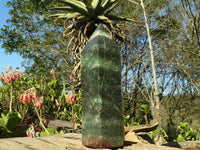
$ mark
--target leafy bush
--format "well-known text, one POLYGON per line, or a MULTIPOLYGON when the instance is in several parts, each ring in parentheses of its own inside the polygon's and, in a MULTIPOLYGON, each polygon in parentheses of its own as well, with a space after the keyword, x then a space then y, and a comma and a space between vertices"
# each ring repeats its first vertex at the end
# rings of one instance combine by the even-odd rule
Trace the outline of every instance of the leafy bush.
POLYGON ((167 140, 168 136, 165 131, 165 130, 158 128, 154 130, 149 132, 149 134, 153 134, 156 133, 162 136, 167 140))
POLYGON ((46 126, 44 124, 44 120, 54 118, 72 120, 73 124, 73 129, 76 122, 81 123, 81 112, 82 108, 80 104, 81 102, 81 93, 76 94, 73 86, 71 82, 66 85, 63 73, 62 76, 63 83, 61 86, 58 81, 55 77, 55 72, 51 70, 52 78, 48 78, 42 75, 39 79, 33 76, 28 76, 24 75, 21 71, 17 70, 12 70, 10 65, 5 72, 0 76, 0 80, 2 81, 2 85, 0 88, 0 105, 3 106, 0 110, 2 112, 0 120, 0 137, 7 137, 12 136, 18 133, 23 130, 16 130, 16 126, 18 128, 22 125, 30 125, 23 128, 27 135, 31 137, 35 137, 37 132, 34 131, 34 128, 38 127, 37 129, 40 131, 38 128, 42 128, 44 132, 41 133, 42 136, 55 134, 58 132, 51 129, 46 129, 46 126), (71 86, 70 92, 66 96, 66 92, 69 89, 65 89, 65 86, 71 86), (39 122, 37 125, 34 119, 39 118, 39 122))
POLYGON ((189 124, 186 122, 180 122, 180 125, 178 127, 180 131, 180 133, 177 138, 177 141, 188 141, 199 140, 200 131, 197 132, 197 131, 189 127, 189 124))

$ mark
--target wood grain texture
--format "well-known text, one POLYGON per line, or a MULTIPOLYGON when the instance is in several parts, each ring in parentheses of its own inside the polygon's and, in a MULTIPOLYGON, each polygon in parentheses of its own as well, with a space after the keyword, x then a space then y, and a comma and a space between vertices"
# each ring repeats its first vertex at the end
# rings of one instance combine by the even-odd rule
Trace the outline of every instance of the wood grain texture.
MULTIPOLYGON (((59 134, 51 136, 43 137, 32 138, 26 137, 20 138, 10 138, 0 139, 0 150, 93 150, 90 148, 84 147, 82 144, 82 135, 80 134, 72 133, 68 133, 66 134, 59 134)), ((117 149, 120 150, 177 150, 181 148, 176 148, 164 146, 157 146, 153 144, 146 144, 134 142, 125 141, 125 146, 122 148, 117 149)), ((106 150, 110 150, 108 149, 103 149, 106 150)))

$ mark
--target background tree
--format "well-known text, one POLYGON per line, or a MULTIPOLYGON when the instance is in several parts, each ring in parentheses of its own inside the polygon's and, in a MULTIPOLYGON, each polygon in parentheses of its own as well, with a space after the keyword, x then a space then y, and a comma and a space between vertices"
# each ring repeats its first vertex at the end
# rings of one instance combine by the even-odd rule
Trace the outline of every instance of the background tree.
POLYGON ((25 59, 24 66, 26 66, 26 72, 32 73, 39 76, 42 74, 49 74, 52 69, 65 72, 69 74, 70 70, 70 57, 68 53, 66 53, 66 47, 62 43, 62 39, 61 35, 62 31, 60 27, 55 26, 55 25, 50 23, 51 20, 47 19, 45 15, 48 11, 48 7, 50 7, 56 2, 48 1, 36 1, 32 0, 28 1, 13 0, 7 2, 7 6, 11 8, 9 11, 11 18, 7 20, 7 24, 1 30, 1 34, 0 38, 2 42, 2 47, 6 49, 5 53, 14 53, 14 52, 18 53, 25 59))
MULTIPOLYGON (((161 102, 164 106, 166 110, 166 118, 165 122, 169 122, 162 127, 170 133, 177 124, 177 120, 188 120, 190 117, 184 113, 187 117, 180 115, 180 119, 176 118, 178 112, 183 112, 181 106, 186 104, 181 100, 186 94, 189 98, 191 94, 194 99, 187 100, 187 104, 193 107, 194 105, 189 102, 197 103, 198 95, 199 76, 194 75, 199 71, 199 51, 195 50, 199 49, 197 44, 192 48, 190 44, 190 53, 187 49, 188 53, 184 52, 188 46, 184 43, 189 40, 183 36, 185 32, 192 37, 190 31, 192 20, 189 24, 188 18, 183 14, 184 12, 180 5, 181 1, 177 2, 178 1, 145 1, 144 5, 146 10, 147 18, 152 36, 152 42, 153 46, 158 83, 160 94, 161 102), (188 74, 187 68, 193 70, 193 68, 188 66, 192 66, 195 68, 193 76, 188 74), (172 103, 176 104, 177 108, 172 103), (169 131, 167 126, 170 126, 169 131), (196 51, 196 53, 192 52, 196 51)), ((122 74, 122 82, 127 92, 124 97, 125 99, 125 112, 131 116, 129 120, 130 124, 134 120, 140 120, 141 115, 138 109, 140 104, 149 103, 154 98, 153 94, 154 90, 154 86, 151 66, 150 55, 148 48, 148 39, 144 24, 139 26, 134 26, 131 24, 126 24, 129 30, 127 33, 130 43, 124 47, 122 55, 124 67, 122 74)), ((123 8, 123 13, 127 14, 127 13, 131 14, 132 18, 137 18, 142 22, 144 22, 144 17, 140 5, 140 1, 134 1, 130 0, 130 5, 123 4, 122 7, 126 7, 127 12, 123 8)), ((191 5, 193 5, 192 10, 196 12, 196 18, 199 18, 198 10, 196 1, 190 1, 191 5)), ((193 42, 199 40, 192 40, 193 42)), ((198 20, 196 24, 200 22, 198 20)), ((192 113, 186 112, 190 114, 192 113)))

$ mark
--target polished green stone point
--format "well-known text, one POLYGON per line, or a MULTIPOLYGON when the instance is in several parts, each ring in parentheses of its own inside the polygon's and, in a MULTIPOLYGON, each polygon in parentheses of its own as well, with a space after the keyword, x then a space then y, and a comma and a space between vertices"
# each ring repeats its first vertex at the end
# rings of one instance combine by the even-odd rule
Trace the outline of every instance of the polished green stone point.
POLYGON ((121 93, 121 69, 120 50, 113 41, 111 37, 109 32, 102 26, 104 25, 99 25, 93 34, 83 50, 81 54, 81 60, 82 68, 81 72, 82 78, 82 140, 83 145, 88 147, 99 148, 113 148, 122 147, 124 144, 124 136, 123 113, 123 107, 121 93))

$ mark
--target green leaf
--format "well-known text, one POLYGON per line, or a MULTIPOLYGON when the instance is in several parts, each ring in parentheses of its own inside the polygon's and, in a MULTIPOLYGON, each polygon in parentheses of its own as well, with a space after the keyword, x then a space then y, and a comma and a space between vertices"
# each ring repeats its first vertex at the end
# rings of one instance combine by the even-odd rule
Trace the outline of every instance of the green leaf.
POLYGON ((121 17, 116 16, 112 15, 104 15, 107 17, 111 20, 122 21, 127 21, 134 22, 138 22, 134 20, 129 18, 121 17))
POLYGON ((86 4, 84 5, 90 5, 90 1, 92 0, 84 0, 82 1, 86 4))
POLYGON ((106 17, 102 15, 97 17, 99 18, 98 19, 103 21, 107 20, 107 17, 106 17))
POLYGON ((51 88, 56 88, 58 85, 58 80, 55 79, 53 80, 52 81, 48 83, 48 87, 51 88))
MULTIPOLYGON (((105 0, 105 1, 102 5, 102 7, 100 11, 101 11, 101 14, 104 12, 114 4, 117 0, 105 0)), ((118 0, 118 1, 119 1, 120 0, 118 0)))
POLYGON ((101 6, 103 7, 101 8, 104 8, 109 4, 110 0, 104 0, 101 6))
POLYGON ((178 143, 180 141, 185 141, 185 137, 184 137, 180 134, 179 134, 177 139, 178 143))
POLYGON ((148 112, 148 105, 144 104, 146 105, 141 105, 141 111, 145 113, 146 115, 148 112))
POLYGON ((21 115, 19 113, 15 112, 10 112, 6 114, 6 115, 2 113, 1 115, 0 122, 0 126, 6 130, 6 131, 10 133, 13 132, 16 127, 21 121, 21 115))
POLYGON ((101 2, 103 1, 99 0, 93 0, 91 4, 91 5, 93 9, 97 10, 97 8, 101 6, 101 2))
POLYGON ((92 7, 93 6, 86 6, 86 7, 88 11, 88 16, 87 14, 88 17, 92 17, 96 15, 96 13, 92 7))
POLYGON ((3 129, 7 130, 6 125, 3 119, 1 117, 0 120, 0 129, 2 129, 3 131, 3 129))
POLYGON ((65 16, 67 14, 65 13, 61 13, 57 14, 49 15, 49 17, 54 17, 65 16))
POLYGON ((86 9, 86 5, 83 3, 79 1, 73 0, 57 0, 67 5, 68 6, 69 6, 76 11, 83 15, 88 15, 88 10, 86 9))
POLYGON ((77 21, 77 24, 81 23, 82 25, 82 23, 90 21, 90 18, 83 16, 79 16, 76 21, 77 21))
POLYGON ((58 7, 54 7, 49 9, 52 10, 60 10, 69 11, 73 11, 73 9, 71 7, 67 6, 62 6, 58 7))
POLYGON ((112 5, 107 8, 109 10, 105 13, 108 14, 112 11, 112 10, 118 6, 119 6, 119 3, 123 0, 117 0, 109 5, 112 5))
POLYGON ((64 13, 63 13, 51 15, 48 17, 58 17, 60 19, 64 19, 69 18, 70 19, 75 18, 81 15, 81 14, 76 12, 74 13, 66 13, 68 14, 64 13))
POLYGON ((10 114, 9 112, 7 116, 6 116, 8 120, 7 121, 7 125, 6 125, 9 130, 12 131, 16 128, 16 127, 21 121, 21 115, 19 113, 15 112, 10 112, 10 114))
POLYGON ((79 104, 75 104, 73 105, 74 111, 74 112, 78 112, 82 109, 81 108, 79 104))

